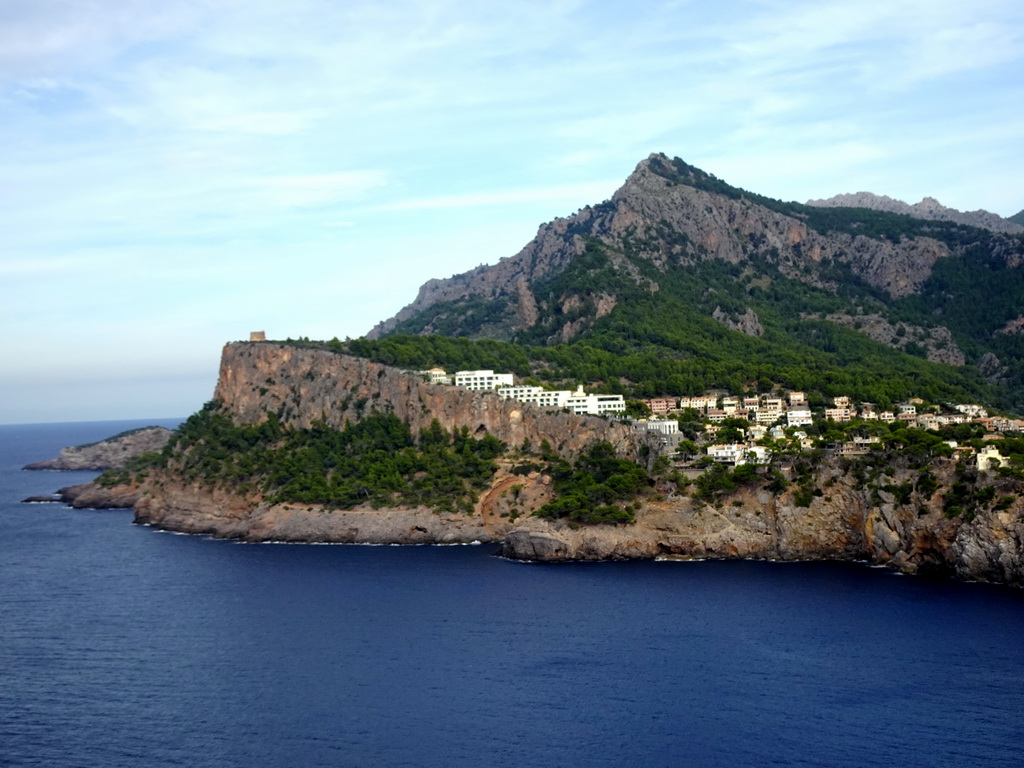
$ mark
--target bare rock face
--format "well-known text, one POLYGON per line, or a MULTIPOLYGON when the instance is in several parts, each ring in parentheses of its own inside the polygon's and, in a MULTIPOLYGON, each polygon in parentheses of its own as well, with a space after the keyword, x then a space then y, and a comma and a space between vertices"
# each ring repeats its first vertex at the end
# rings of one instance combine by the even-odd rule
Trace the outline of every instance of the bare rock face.
POLYGON ((848 253, 839 259, 848 261, 854 273, 870 284, 882 289, 893 298, 899 298, 918 293, 931 274, 936 261, 951 256, 947 245, 931 238, 921 237, 910 240, 904 239, 898 243, 884 242, 861 236, 838 235, 831 238, 841 252, 844 243, 848 249, 848 253))
POLYGON ((993 352, 987 352, 978 360, 977 367, 980 373, 990 382, 994 384, 1004 383, 1007 379, 1008 373, 1008 368, 993 352))
MULTIPOLYGON (((817 484, 828 487, 827 493, 814 499, 808 508, 795 506, 791 492, 775 495, 762 490, 741 490, 713 506, 684 496, 647 504, 633 526, 574 527, 565 523, 530 518, 506 535, 501 554, 511 558, 542 561, 672 558, 687 559, 720 558, 763 558, 785 560, 828 559, 862 560, 895 568, 906 573, 941 573, 969 580, 1024 585, 1024 499, 1018 498, 1008 510, 983 512, 971 521, 943 516, 941 492, 927 499, 915 493, 908 503, 897 505, 891 493, 872 494, 838 464, 827 463, 820 468, 817 484)), ((895 471, 892 482, 912 481, 917 475, 914 470, 895 471)), ((952 482, 953 460, 939 473, 943 482, 952 482)))
POLYGON ((652 438, 624 424, 595 417, 548 411, 531 404, 502 399, 492 392, 475 392, 459 387, 427 384, 419 375, 358 358, 332 352, 268 343, 253 344, 240 342, 225 346, 215 396, 240 423, 257 423, 265 419, 267 412, 276 413, 286 425, 308 429, 318 419, 337 429, 371 411, 390 412, 409 424, 414 433, 429 426, 434 418, 448 431, 465 426, 474 434, 482 435, 485 431, 513 447, 528 441, 535 447, 545 440, 560 454, 571 458, 596 441, 610 442, 621 457, 638 458, 644 445, 653 446, 652 438))
POLYGON ((749 336, 760 337, 764 335, 764 329, 760 322, 758 317, 752 309, 748 308, 745 313, 734 318, 724 311, 720 307, 716 307, 712 314, 712 318, 723 324, 730 329, 739 331, 749 336))
POLYGON ((1007 322, 1004 327, 996 331, 996 335, 1016 335, 1024 333, 1024 314, 1007 322))
POLYGON ((302 504, 267 504, 257 497, 240 496, 208 487, 183 484, 167 476, 160 478, 135 504, 135 522, 169 530, 256 542, 266 541, 392 544, 467 544, 499 541, 512 525, 508 518, 499 517, 488 505, 493 502, 490 493, 484 495, 473 514, 437 513, 425 508, 373 509, 367 506, 350 510, 327 510, 322 505, 302 504))
POLYGON ((918 203, 911 205, 899 200, 883 195, 878 195, 868 192, 860 192, 851 194, 841 194, 827 199, 807 201, 807 205, 818 207, 856 207, 901 214, 920 219, 952 222, 987 229, 991 231, 1007 234, 1017 234, 1024 233, 1024 226, 985 210, 963 212, 944 206, 936 199, 927 196, 918 203))
POLYGON ((878 314, 862 315, 851 315, 843 313, 836 313, 826 316, 828 320, 856 330, 874 340, 896 349, 905 350, 910 343, 918 344, 925 352, 928 360, 962 367, 966 361, 965 356, 953 339, 949 329, 942 326, 926 329, 903 322, 892 324, 878 314))
POLYGON ((449 302, 470 297, 495 298, 501 296, 517 299, 520 311, 520 327, 530 327, 536 320, 534 298, 525 294, 533 283, 563 270, 573 258, 583 253, 584 244, 581 238, 568 234, 570 223, 591 218, 591 210, 586 208, 571 219, 560 218, 541 226, 536 237, 515 256, 501 260, 494 266, 481 266, 451 278, 430 280, 421 287, 415 300, 392 318, 380 323, 365 335, 369 338, 378 338, 390 331, 401 322, 440 302, 449 302))
POLYGON ((128 460, 147 452, 160 451, 168 441, 172 432, 164 427, 151 426, 123 433, 95 443, 61 449, 58 458, 32 463, 22 467, 26 470, 103 470, 117 468, 123 468, 128 460))
POLYGON ((140 487, 134 484, 105 488, 93 482, 61 488, 57 493, 61 501, 76 509, 129 509, 134 507, 139 500, 141 491, 140 487))

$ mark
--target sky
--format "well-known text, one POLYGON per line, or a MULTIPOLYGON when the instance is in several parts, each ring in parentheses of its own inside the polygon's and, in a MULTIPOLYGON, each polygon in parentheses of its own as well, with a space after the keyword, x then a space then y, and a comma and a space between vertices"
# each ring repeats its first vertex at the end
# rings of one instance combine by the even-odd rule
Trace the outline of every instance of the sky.
POLYGON ((865 190, 914 203, 929 195, 954 208, 1011 215, 1024 208, 1024 4, 1017 0, 679 0, 670 2, 395 0, 385 3, 354 0, 0 0, 0 423, 177 417, 194 412, 213 395, 222 345, 262 329, 270 339, 357 337, 413 300, 420 285, 516 254, 545 222, 607 199, 652 151, 679 157, 735 185, 779 199, 799 201, 865 190))

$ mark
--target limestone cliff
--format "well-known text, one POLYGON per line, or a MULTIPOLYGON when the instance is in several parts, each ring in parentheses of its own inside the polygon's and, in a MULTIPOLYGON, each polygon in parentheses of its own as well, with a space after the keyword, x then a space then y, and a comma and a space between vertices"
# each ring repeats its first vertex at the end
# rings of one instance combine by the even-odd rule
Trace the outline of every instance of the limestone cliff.
POLYGON ((95 482, 91 482, 62 488, 56 491, 60 501, 76 509, 126 509, 133 508, 140 499, 141 489, 139 485, 133 482, 118 486, 104 487, 95 482))
MULTIPOLYGON (((505 400, 490 392, 472 392, 463 388, 428 384, 419 375, 331 351, 268 343, 238 343, 225 346, 215 397, 237 423, 256 424, 274 412, 285 425, 304 429, 319 421, 339 429, 371 412, 393 413, 418 432, 436 419, 447 431, 466 426, 475 434, 489 433, 511 446, 548 444, 561 455, 570 459, 598 440, 612 444, 619 455, 637 460, 654 456, 655 436, 602 418, 547 411, 532 405, 505 400)), ((136 490, 136 521, 172 530, 256 541, 269 540, 380 543, 462 543, 501 540, 520 516, 529 514, 552 498, 551 478, 534 471, 526 475, 511 473, 512 461, 502 460, 489 488, 479 496, 471 514, 437 514, 426 508, 373 508, 369 505, 347 511, 328 511, 316 504, 270 504, 256 491, 234 491, 184 481, 171 469, 151 471, 136 490)), ((101 498, 104 492, 94 488, 92 498, 101 498)))
POLYGON ((596 441, 610 442, 620 456, 638 459, 644 446, 654 446, 653 439, 623 424, 592 416, 576 416, 500 398, 494 392, 475 392, 459 387, 428 384, 417 374, 331 351, 268 343, 232 343, 224 348, 215 397, 238 422, 250 424, 263 420, 268 412, 276 413, 285 425, 308 429, 317 420, 339 429, 370 411, 393 413, 418 433, 435 419, 447 430, 465 426, 478 436, 487 432, 513 447, 528 441, 535 447, 545 440, 559 453, 569 459, 596 441))
POLYGON ((367 506, 349 510, 325 510, 321 505, 293 504, 269 504, 257 497, 233 494, 219 489, 181 483, 174 478, 158 475, 135 505, 135 522, 169 530, 256 542, 277 541, 320 543, 417 544, 462 544, 500 541, 513 524, 496 511, 497 499, 509 479, 503 476, 481 500, 472 515, 452 513, 439 514, 425 508, 377 509, 367 506))

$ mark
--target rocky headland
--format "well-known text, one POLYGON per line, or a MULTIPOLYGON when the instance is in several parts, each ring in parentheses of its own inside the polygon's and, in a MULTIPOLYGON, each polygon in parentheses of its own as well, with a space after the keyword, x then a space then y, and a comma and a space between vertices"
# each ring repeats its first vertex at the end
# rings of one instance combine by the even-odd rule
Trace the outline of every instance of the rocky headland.
MULTIPOLYGON (((257 492, 186 481, 171 468, 150 471, 137 483, 105 489, 92 484, 65 491, 69 501, 76 507, 134 506, 136 522, 171 530, 251 541, 325 542, 403 544, 494 542, 505 557, 546 562, 662 558, 858 559, 911 573, 940 572, 965 579, 1024 585, 1024 502, 1011 479, 981 473, 972 480, 980 487, 991 485, 993 497, 1013 500, 971 516, 949 517, 944 512, 943 495, 963 474, 953 459, 934 459, 928 467, 936 482, 927 488, 918 482, 921 466, 896 459, 866 481, 862 467, 838 456, 827 456, 815 466, 813 484, 819 490, 807 506, 799 505, 795 485, 771 493, 762 477, 710 502, 675 492, 670 484, 658 485, 642 498, 634 525, 582 525, 530 516, 553 495, 551 478, 542 471, 512 474, 513 460, 502 459, 488 489, 481 493, 471 513, 437 513, 425 507, 330 510, 319 504, 270 503, 257 492)), ((420 376, 330 351, 271 344, 238 344, 226 346, 216 392, 224 408, 242 423, 263 420, 269 409, 295 427, 322 420, 339 427, 371 409, 391 412, 420 425, 437 416, 448 426, 490 431, 510 445, 546 439, 565 456, 574 456, 598 439, 612 442, 620 455, 641 458, 646 437, 620 423, 541 410, 531 405, 502 400, 493 395, 426 383, 420 376)))
POLYGON ((24 470, 55 470, 60 471, 93 470, 99 471, 124 468, 128 461, 145 453, 159 451, 165 446, 171 435, 171 431, 163 427, 149 426, 125 432, 97 442, 78 446, 67 447, 61 450, 57 458, 31 463, 23 467, 24 470))
POLYGON ((70 486, 59 489, 56 494, 56 498, 51 500, 62 502, 76 509, 132 509, 140 499, 141 491, 139 484, 133 482, 122 485, 112 486, 106 486, 93 482, 70 486))

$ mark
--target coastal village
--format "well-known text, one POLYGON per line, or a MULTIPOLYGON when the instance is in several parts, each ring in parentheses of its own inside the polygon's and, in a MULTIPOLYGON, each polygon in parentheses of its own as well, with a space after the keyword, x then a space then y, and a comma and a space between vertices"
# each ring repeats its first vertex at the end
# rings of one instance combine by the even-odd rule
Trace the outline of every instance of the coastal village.
MULTIPOLYGON (((575 390, 551 390, 540 386, 517 383, 513 374, 488 370, 456 371, 453 375, 437 367, 417 372, 433 384, 458 386, 477 391, 492 391, 500 397, 576 414, 618 418, 628 421, 634 428, 658 433, 663 455, 681 462, 715 462, 730 465, 767 464, 779 449, 802 451, 822 449, 850 457, 866 454, 881 441, 877 434, 854 435, 848 440, 834 441, 828 427, 859 421, 865 425, 901 423, 921 430, 939 430, 965 424, 980 425, 987 437, 998 438, 1004 433, 1024 432, 1024 421, 991 415, 979 404, 965 403, 936 406, 914 397, 892 409, 878 410, 873 403, 855 402, 848 396, 837 396, 823 406, 812 408, 804 391, 785 391, 748 397, 719 391, 692 397, 660 397, 639 400, 644 416, 627 415, 627 403, 622 395, 586 393, 581 385, 575 390), (688 434, 680 429, 681 421, 694 427, 688 434)), ((971 458, 983 472, 1006 461, 992 445, 979 450, 950 440, 946 443, 960 459, 971 458)))

